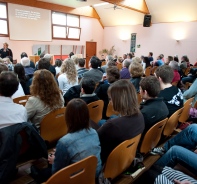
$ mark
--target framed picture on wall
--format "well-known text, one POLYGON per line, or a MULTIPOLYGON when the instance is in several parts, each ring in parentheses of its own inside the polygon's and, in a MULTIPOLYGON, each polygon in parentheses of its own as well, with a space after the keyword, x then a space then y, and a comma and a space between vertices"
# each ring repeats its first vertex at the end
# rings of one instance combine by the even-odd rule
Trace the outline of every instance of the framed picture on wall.
POLYGON ((130 52, 135 52, 136 46, 136 33, 132 33, 131 36, 131 41, 130 52))

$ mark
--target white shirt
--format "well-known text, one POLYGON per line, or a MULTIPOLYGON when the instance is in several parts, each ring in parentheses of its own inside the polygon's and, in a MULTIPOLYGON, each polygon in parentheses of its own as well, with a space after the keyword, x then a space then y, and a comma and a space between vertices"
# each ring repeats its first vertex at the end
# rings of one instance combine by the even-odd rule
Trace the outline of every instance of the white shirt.
POLYGON ((77 82, 73 83, 68 82, 68 81, 67 77, 65 73, 61 74, 58 78, 58 80, 60 91, 61 89, 63 93, 63 97, 64 95, 68 90, 70 88, 73 86, 78 85, 78 76, 76 76, 76 81, 77 82))
POLYGON ((18 90, 12 95, 12 99, 22 96, 25 96, 24 90, 23 89, 20 83, 19 82, 18 90))
POLYGON ((27 122, 27 112, 24 106, 14 103, 12 99, 9 97, 0 96, 0 129, 17 123, 27 122))
POLYGON ((59 72, 60 74, 61 67, 56 66, 55 68, 56 72, 56 76, 59 72))

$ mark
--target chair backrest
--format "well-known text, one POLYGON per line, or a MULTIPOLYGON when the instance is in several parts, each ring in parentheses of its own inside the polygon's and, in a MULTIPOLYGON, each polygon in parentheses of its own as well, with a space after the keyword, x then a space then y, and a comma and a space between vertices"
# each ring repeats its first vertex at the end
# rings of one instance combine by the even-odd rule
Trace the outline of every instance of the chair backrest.
POLYGON ((59 139, 67 133, 67 128, 65 120, 65 113, 66 107, 55 110, 52 111, 43 118, 40 124, 40 134, 43 139, 50 143, 57 141, 59 139))
POLYGON ((187 82, 186 82, 184 86, 185 90, 189 89, 189 88, 192 84, 193 83, 187 82))
POLYGON ((13 99, 13 102, 21 105, 25 106, 25 105, 28 100, 28 98, 32 95, 27 95, 19 97, 13 99))
POLYGON ((190 67, 187 67, 185 70, 184 74, 185 74, 186 77, 188 75, 190 71, 190 67))
POLYGON ((179 81, 174 81, 176 82, 172 82, 173 87, 174 86, 178 86, 177 85, 179 81))
POLYGON ((106 116, 109 117, 112 115, 118 115, 120 114, 116 111, 114 111, 113 106, 111 102, 109 102, 108 105, 106 113, 106 116))
POLYGON ((140 134, 135 137, 129 140, 127 140, 118 145, 110 154, 107 159, 104 169, 104 177, 109 179, 113 179, 119 175, 129 167, 134 159, 136 154, 136 150, 141 136, 141 134, 140 134))
POLYGON ((97 123, 102 119, 102 115, 104 103, 102 100, 97 100, 97 101, 90 103, 87 105, 89 110, 90 119, 96 123, 97 123))
POLYGON ((173 113, 166 123, 166 124, 163 131, 163 135, 167 137, 171 135, 174 131, 175 128, 177 127, 179 118, 183 110, 183 107, 179 109, 174 113, 173 113))
POLYGON ((140 153, 145 154, 146 154, 150 151, 155 147, 156 147, 160 140, 162 133, 163 130, 166 123, 168 119, 169 118, 165 118, 165 119, 157 123, 150 128, 145 135, 143 139, 142 143, 140 147, 140 153))
POLYGON ((146 76, 150 76, 152 67, 150 66, 145 69, 145 74, 146 76))
POLYGON ((183 110, 179 118, 179 122, 183 123, 186 122, 189 117, 189 111, 192 104, 192 102, 194 98, 191 98, 187 100, 184 104, 183 110))
POLYGON ((45 184, 62 184, 66 183, 67 184, 95 184, 95 179, 97 163, 97 158, 94 156, 90 156, 80 161, 66 167, 62 169, 50 177, 45 184))
POLYGON ((159 66, 154 66, 151 70, 151 75, 154 75, 155 71, 158 67, 159 66))

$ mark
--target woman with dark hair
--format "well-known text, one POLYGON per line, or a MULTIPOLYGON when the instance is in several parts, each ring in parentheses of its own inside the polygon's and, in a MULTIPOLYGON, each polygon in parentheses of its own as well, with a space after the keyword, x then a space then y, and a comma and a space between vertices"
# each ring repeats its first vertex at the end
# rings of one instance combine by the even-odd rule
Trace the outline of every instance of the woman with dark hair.
POLYGON ((148 57, 144 57, 143 60, 142 67, 143 65, 143 69, 144 71, 147 67, 151 66, 150 61, 148 57))
MULTIPOLYGON (((67 105, 65 113, 65 121, 68 129, 67 134, 60 139, 57 144, 55 152, 50 155, 48 159, 49 163, 52 164, 52 168, 47 168, 49 171, 48 177, 63 168, 69 165, 79 161, 87 157, 92 155, 96 156, 98 161, 95 175, 97 178, 101 170, 101 165, 100 152, 101 150, 99 138, 97 132, 93 129, 89 127, 89 112, 86 104, 83 100, 79 99, 72 99, 67 105)), ((35 167, 30 169, 34 172, 31 174, 35 174, 35 167)), ((43 180, 47 180, 47 177, 43 177, 40 176, 43 180)), ((40 172, 36 169, 38 174, 40 172)))
POLYGON ((34 74, 32 84, 30 87, 30 94, 32 95, 28 100, 25 106, 27 111, 28 118, 31 123, 35 124, 38 129, 39 129, 41 120, 50 112, 53 110, 60 108, 64 106, 64 100, 62 95, 61 94, 56 81, 52 73, 45 69, 41 69, 43 70, 37 70, 34 74))
POLYGON ((25 75, 25 71, 23 66, 21 65, 23 64, 17 63, 14 67, 14 71, 17 75, 20 83, 22 87, 25 94, 25 95, 29 95, 26 84, 28 80, 28 79, 25 75))
POLYGON ((54 66, 56 71, 56 75, 58 75, 59 74, 61 69, 62 61, 61 59, 56 59, 55 62, 55 66, 54 66))
POLYGON ((126 79, 122 79, 115 82, 108 88, 108 96, 112 103, 113 107, 115 111, 119 112, 120 116, 116 118, 108 120, 103 126, 98 129, 99 138, 101 143, 101 157, 103 165, 106 162, 107 158, 113 149, 117 146, 124 141, 132 138, 142 133, 144 129, 145 125, 144 124, 144 119, 139 109, 136 91, 133 85, 127 80, 126 79))

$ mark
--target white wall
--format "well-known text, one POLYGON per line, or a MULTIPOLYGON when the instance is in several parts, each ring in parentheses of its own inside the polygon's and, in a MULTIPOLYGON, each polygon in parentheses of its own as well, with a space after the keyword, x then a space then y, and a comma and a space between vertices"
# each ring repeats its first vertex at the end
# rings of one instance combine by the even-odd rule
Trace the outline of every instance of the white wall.
MULTIPOLYGON (((12 49, 13 53, 13 58, 18 60, 19 63, 20 59, 20 55, 22 52, 26 52, 28 55, 32 55, 32 46, 38 44, 57 45, 86 45, 86 41, 91 41, 97 42, 97 54, 102 49, 103 39, 103 35, 104 31, 102 27, 97 19, 85 17, 81 17, 80 26, 82 29, 81 33, 81 37, 80 41, 59 40, 53 40, 50 42, 29 41, 20 41, 10 40, 9 37, 0 37, 0 46, 1 48, 1 43, 6 42, 9 44, 9 48, 12 49)), ((31 28, 34 29, 39 29, 39 27, 34 27, 36 28, 31 28)), ((47 31, 51 31, 51 29, 49 30, 45 30, 47 31)), ((14 25, 17 26, 21 26, 19 25, 14 25)), ((3 43, 2 46, 3 48, 3 43)))
POLYGON ((136 48, 136 56, 147 55, 149 51, 152 51, 154 55, 154 60, 160 53, 164 54, 165 58, 169 55, 173 55, 178 54, 179 58, 183 55, 187 55, 189 58, 191 63, 195 63, 197 56, 196 48, 197 44, 197 38, 196 34, 197 26, 197 22, 184 22, 180 23, 166 23, 154 24, 150 27, 143 27, 142 25, 126 26, 109 27, 105 27, 104 32, 104 37, 103 48, 109 48, 115 44, 116 54, 121 57, 124 53, 128 53, 130 50, 130 41, 131 33, 137 33, 136 45, 140 44, 141 46, 140 48, 136 48), (178 43, 176 39, 180 40, 178 43), (126 41, 122 41, 123 38, 126 41))

